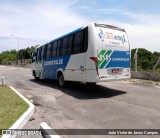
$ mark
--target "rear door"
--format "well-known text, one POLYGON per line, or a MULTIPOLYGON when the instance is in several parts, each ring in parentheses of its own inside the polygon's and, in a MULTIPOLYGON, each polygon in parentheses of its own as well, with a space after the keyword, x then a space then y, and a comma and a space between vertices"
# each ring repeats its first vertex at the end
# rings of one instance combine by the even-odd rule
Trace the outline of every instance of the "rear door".
POLYGON ((124 30, 116 27, 110 26, 99 26, 101 27, 96 27, 96 31, 97 35, 96 40, 97 56, 98 62, 98 69, 99 77, 102 78, 109 77, 107 76, 123 75, 128 73, 129 75, 130 71, 130 51, 128 39, 126 34, 124 30))

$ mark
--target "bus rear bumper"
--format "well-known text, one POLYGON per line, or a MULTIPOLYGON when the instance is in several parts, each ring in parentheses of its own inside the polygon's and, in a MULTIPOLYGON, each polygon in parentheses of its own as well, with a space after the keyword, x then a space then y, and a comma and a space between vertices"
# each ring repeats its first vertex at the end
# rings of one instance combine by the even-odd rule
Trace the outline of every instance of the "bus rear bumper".
POLYGON ((119 77, 115 76, 111 76, 113 77, 103 78, 97 79, 97 82, 104 82, 115 81, 128 80, 132 77, 128 76, 121 76, 119 77))
POLYGON ((100 82, 104 82, 115 81, 128 80, 132 77, 129 75, 127 76, 123 75, 125 76, 122 75, 120 76, 109 76, 103 77, 101 78, 97 76, 96 78, 91 80, 87 80, 87 82, 97 83, 100 82))
POLYGON ((123 73, 125 74, 120 74, 110 75, 98 76, 95 70, 92 70, 87 72, 88 77, 87 78, 87 82, 95 83, 100 82, 104 82, 115 81, 126 80, 130 79, 131 75, 129 72, 123 73))

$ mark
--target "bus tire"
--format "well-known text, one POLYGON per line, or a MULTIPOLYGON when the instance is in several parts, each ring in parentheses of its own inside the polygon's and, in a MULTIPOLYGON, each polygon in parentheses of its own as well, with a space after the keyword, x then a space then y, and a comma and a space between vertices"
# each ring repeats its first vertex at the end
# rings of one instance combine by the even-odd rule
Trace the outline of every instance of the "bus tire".
POLYGON ((94 82, 90 83, 92 82, 86 82, 86 85, 89 86, 95 86, 97 84, 94 82))
POLYGON ((65 86, 65 82, 63 74, 61 73, 62 72, 58 73, 58 82, 59 86, 63 88, 65 86))
POLYGON ((33 75, 35 80, 39 80, 39 77, 37 77, 35 71, 33 71, 33 75))

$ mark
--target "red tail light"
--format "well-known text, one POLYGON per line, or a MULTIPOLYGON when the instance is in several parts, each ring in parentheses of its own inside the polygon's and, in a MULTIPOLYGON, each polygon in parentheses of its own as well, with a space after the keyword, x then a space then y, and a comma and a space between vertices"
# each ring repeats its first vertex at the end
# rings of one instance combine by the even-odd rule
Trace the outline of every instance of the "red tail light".
POLYGON ((97 75, 99 76, 98 69, 98 61, 97 57, 91 57, 89 58, 95 62, 95 63, 97 75))

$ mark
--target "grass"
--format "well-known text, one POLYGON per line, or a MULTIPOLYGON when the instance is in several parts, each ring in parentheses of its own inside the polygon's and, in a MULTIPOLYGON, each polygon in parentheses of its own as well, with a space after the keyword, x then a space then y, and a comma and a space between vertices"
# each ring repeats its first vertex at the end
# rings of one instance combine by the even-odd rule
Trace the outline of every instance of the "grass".
POLYGON ((22 114, 28 109, 29 105, 21 98, 11 89, 9 88, 11 87, 5 86, 0 86, 0 129, 7 129, 11 127, 16 121, 18 119, 19 119, 22 114))

